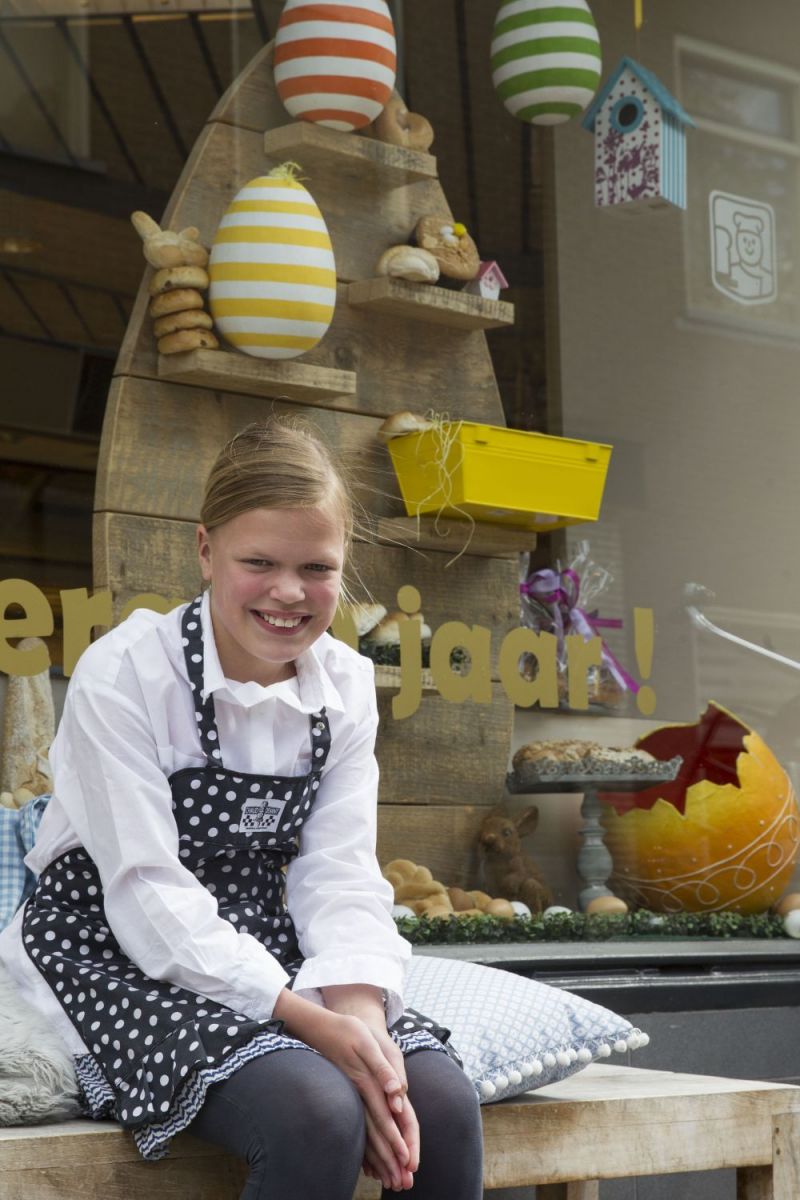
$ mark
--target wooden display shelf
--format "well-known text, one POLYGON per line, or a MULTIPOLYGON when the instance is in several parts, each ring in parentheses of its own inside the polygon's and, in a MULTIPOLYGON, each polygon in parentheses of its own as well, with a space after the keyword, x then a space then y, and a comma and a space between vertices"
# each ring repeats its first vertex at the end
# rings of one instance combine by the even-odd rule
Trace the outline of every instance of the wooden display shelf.
POLYGON ((334 167, 339 175, 355 175, 363 184, 364 176, 372 170, 380 174, 381 183, 390 189, 423 180, 437 179, 436 156, 382 142, 375 139, 334 130, 302 120, 266 131, 264 137, 264 152, 267 157, 283 160, 289 157, 297 160, 304 172, 311 174, 334 167))
POLYGON ((312 404, 327 399, 356 393, 356 372, 319 367, 287 360, 277 361, 219 350, 200 349, 171 355, 158 355, 158 378, 168 382, 188 384, 213 390, 284 399, 290 401, 312 404))
MULTIPOLYGON (((398 666, 375 664, 375 684, 377 689, 396 690, 401 687, 401 668, 398 666)), ((421 692, 433 692, 437 691, 430 668, 421 668, 421 692)))
POLYGON ((386 518, 378 517, 372 523, 372 531, 379 542, 412 546, 416 548, 458 553, 466 545, 464 553, 484 557, 512 558, 522 551, 532 551, 536 545, 535 532, 477 521, 473 530, 467 521, 420 517, 386 518))
POLYGON ((514 321, 514 306, 507 302, 489 299, 466 292, 388 277, 378 277, 351 282, 348 287, 348 301, 350 305, 465 330, 476 330, 512 325, 514 321))

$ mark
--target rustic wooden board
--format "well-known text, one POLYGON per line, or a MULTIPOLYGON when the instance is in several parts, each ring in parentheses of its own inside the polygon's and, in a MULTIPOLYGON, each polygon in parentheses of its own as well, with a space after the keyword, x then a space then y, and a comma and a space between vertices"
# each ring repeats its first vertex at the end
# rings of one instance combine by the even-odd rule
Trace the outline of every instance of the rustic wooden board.
POLYGON ((484 1181, 487 1188, 520 1186, 530 1181, 530 1108, 536 1112, 537 1180, 548 1184, 582 1177, 601 1179, 772 1163, 773 1114, 800 1110, 800 1089, 782 1085, 595 1064, 560 1084, 550 1085, 505 1104, 487 1106, 483 1109, 487 1168, 484 1181), (572 1151, 563 1152, 572 1137, 572 1151))
POLYGON ((800 1111, 782 1113, 775 1118, 773 1129, 774 1167, 774 1200, 795 1200, 800 1194, 800 1111))
POLYGON ((289 113, 281 106, 284 121, 281 122, 277 109, 270 104, 276 99, 272 69, 274 42, 269 42, 254 56, 220 98, 209 117, 209 122, 219 122, 250 130, 263 132, 267 127, 284 123, 289 113), (268 123, 265 118, 268 108, 273 119, 268 123))
MULTIPOLYGON (((355 309, 346 303, 346 289, 340 285, 332 325, 318 346, 298 360, 298 365, 356 372, 356 395, 322 398, 321 406, 366 413, 383 418, 404 408, 422 412, 430 408, 457 418, 492 424, 503 424, 502 408, 484 333, 401 319, 390 314, 355 309)), ((147 307, 149 299, 145 280, 135 302, 129 328, 114 373, 159 379, 158 356, 147 307)), ((257 363, 265 361, 237 353, 235 357, 257 363)), ((240 390, 234 381, 228 391, 240 390)), ((242 371, 254 369, 243 364, 242 371)))
MULTIPOLYGON (((381 720, 377 748, 377 755, 381 773, 380 796, 382 803, 409 806, 407 821, 408 835, 418 842, 419 805, 472 806, 492 806, 503 802, 514 711, 500 684, 494 683, 492 704, 479 704, 469 701, 457 706, 436 694, 423 693, 416 714, 402 720, 393 719, 391 708, 392 692, 380 691, 378 699, 381 720)), ((461 844, 452 848, 457 857, 469 857, 469 848, 461 844)))
MULTIPOLYGON (((358 543, 354 546, 353 567, 355 599, 373 598, 393 610, 398 588, 411 582, 420 592, 425 620, 434 629, 445 621, 463 619, 462 597, 469 596, 468 623, 490 628, 492 635, 492 666, 496 663, 499 644, 506 632, 518 624, 516 568, 512 561, 463 556, 444 572, 440 555, 430 551, 426 555, 393 547, 358 543)), ((94 534, 95 588, 110 588, 113 597, 115 620, 128 600, 139 593, 153 592, 176 599, 176 603, 191 599, 200 589, 200 574, 195 551, 195 522, 142 517, 111 512, 95 514, 94 534), (108 574, 101 573, 101 565, 108 568, 108 574)), ((449 710, 452 725, 458 708, 449 710)))
MULTIPOLYGON (((114 378, 107 404, 95 492, 95 511, 198 521, 205 478, 221 446, 240 428, 271 413, 294 415, 298 410, 293 404, 131 377, 114 378)), ((356 537, 414 550, 440 551, 442 563, 464 551, 471 557, 503 558, 515 563, 519 552, 535 547, 535 534, 479 523, 472 530, 467 522, 394 516, 404 510, 387 450, 375 436, 380 420, 364 415, 341 416, 317 407, 308 416, 349 469, 361 507, 356 537)), ((83 450, 88 467, 97 459, 97 445, 92 443, 83 450)), ((13 436, 7 456, 14 457, 13 436)))
MULTIPOLYGON (((444 567, 450 556, 431 551, 423 553, 398 547, 365 544, 355 547, 354 566, 368 593, 391 610, 397 607, 395 602, 397 589, 404 584, 413 584, 421 595, 421 608, 427 622, 433 630, 446 621, 463 621, 469 625, 479 625, 492 630, 492 666, 496 663, 500 642, 507 632, 519 624, 517 564, 511 560, 486 558, 465 554, 448 567, 444 567)), ((451 720, 456 723, 457 706, 451 710, 451 720)), ((358 593, 356 599, 366 598, 358 593)))
POLYGON ((511 304, 461 291, 382 276, 353 282, 348 285, 347 296, 350 305, 430 323, 465 330, 483 329, 512 325, 514 321, 514 308, 511 304))
POLYGON ((510 528, 481 521, 472 526, 468 522, 443 518, 427 517, 378 518, 370 522, 370 527, 377 541, 414 548, 436 550, 449 555, 465 552, 473 555, 517 559, 520 552, 535 550, 536 534, 530 531, 510 528))
POLYGON ((335 172, 342 180, 360 187, 373 175, 377 176, 378 186, 392 188, 420 181, 437 179, 436 158, 432 155, 389 144, 369 137, 357 136, 302 121, 296 121, 269 129, 264 136, 264 154, 278 163, 287 159, 301 160, 305 168, 312 173, 335 172))
POLYGON ((355 373, 290 361, 277 362, 222 349, 201 349, 183 353, 158 356, 158 377, 168 382, 191 385, 259 397, 275 397, 312 405, 341 396, 354 396, 356 391, 355 373))
MULTIPOLYGON (((112 384, 107 405, 95 496, 95 510, 194 521, 198 520, 205 479, 222 445, 245 425, 273 413, 297 416, 298 408, 294 404, 130 377, 116 378, 112 384)), ((342 416, 317 407, 304 414, 345 463, 352 474, 358 500, 371 514, 388 514, 402 510, 395 477, 387 451, 375 436, 380 421, 364 415, 342 416)))
MULTIPOLYGON (((376 689, 384 689, 391 692, 396 692, 401 687, 401 670, 400 666, 382 665, 375 665, 375 683, 376 689)), ((421 674, 421 685, 424 692, 436 691, 431 670, 422 667, 421 674)))
POLYGON ((5 1171, 0 1168, 0 1191, 4 1200, 151 1200, 155 1196, 162 1200, 239 1200, 248 1172, 245 1163, 219 1152, 201 1165, 196 1159, 171 1156, 154 1164, 133 1161, 109 1163, 94 1161, 94 1146, 83 1145, 73 1165, 5 1171))
POLYGON ((114 623, 119 620, 121 610, 134 595, 154 593, 172 600, 173 606, 185 602, 201 591, 203 585, 195 549, 195 524, 96 512, 93 524, 94 585, 96 590, 109 589, 112 594, 114 623))

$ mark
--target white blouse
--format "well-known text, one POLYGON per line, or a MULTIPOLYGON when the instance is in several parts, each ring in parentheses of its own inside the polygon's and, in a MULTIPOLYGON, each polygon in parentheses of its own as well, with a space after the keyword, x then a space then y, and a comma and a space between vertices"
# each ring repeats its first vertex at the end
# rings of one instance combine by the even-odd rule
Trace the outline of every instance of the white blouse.
MULTIPOLYGON (((254 1019, 268 1019, 289 975, 259 941, 219 916, 215 898, 180 860, 168 776, 183 768, 205 766, 179 630, 185 604, 164 615, 140 609, 87 648, 73 672, 50 758, 54 779, 53 793, 26 862, 36 874, 66 851, 82 845, 96 863, 103 885, 106 920, 123 950, 145 974, 202 994, 254 1019)), ((300 852, 287 869, 286 897, 304 959, 292 989, 321 1004, 320 987, 361 982, 385 989, 388 1025, 401 1016, 404 967, 412 952, 391 919, 392 887, 382 878, 375 855, 378 769, 373 750, 378 721, 372 663, 326 633, 296 660, 296 678, 266 687, 226 679, 218 659, 206 592, 200 609, 205 656, 203 698, 212 693, 224 767, 254 774, 301 775, 310 771, 310 713, 326 708, 333 740, 316 799, 302 829, 300 852)), ((52 1020, 74 1054, 88 1050, 21 944, 22 908, 0 937, 0 957, 26 998, 52 1020)))

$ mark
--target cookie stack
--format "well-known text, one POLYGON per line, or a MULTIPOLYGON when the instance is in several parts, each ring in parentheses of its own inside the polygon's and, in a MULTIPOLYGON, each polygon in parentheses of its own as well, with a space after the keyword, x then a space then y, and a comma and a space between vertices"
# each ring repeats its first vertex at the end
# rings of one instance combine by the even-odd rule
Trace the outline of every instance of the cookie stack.
POLYGON ((152 277, 149 288, 151 299, 148 311, 154 322, 154 330, 160 354, 171 354, 202 348, 218 349, 219 343, 212 330, 212 317, 205 311, 203 292, 209 287, 209 276, 204 266, 182 265, 158 269, 152 277))

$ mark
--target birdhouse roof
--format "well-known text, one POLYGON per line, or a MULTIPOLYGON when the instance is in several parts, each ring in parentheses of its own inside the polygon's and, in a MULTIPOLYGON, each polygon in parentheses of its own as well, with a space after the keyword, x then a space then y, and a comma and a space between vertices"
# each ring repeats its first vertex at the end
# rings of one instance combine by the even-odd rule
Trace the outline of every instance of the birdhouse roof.
POLYGON ((495 275, 501 287, 507 288, 509 285, 501 269, 495 260, 481 262, 478 273, 477 278, 482 279, 491 274, 495 275))
POLYGON ((694 127, 695 123, 677 100, 654 74, 631 58, 624 56, 594 99, 583 118, 582 123, 584 128, 593 131, 597 114, 601 109, 623 71, 628 68, 633 72, 643 85, 654 97, 663 110, 684 124, 694 127))

